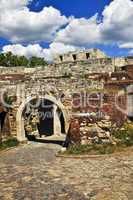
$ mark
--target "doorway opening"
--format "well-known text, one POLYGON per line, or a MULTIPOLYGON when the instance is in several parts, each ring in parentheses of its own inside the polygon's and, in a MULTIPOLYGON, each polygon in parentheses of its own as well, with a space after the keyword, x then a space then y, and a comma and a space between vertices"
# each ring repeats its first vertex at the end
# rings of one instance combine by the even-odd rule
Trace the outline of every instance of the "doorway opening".
POLYGON ((61 109, 53 102, 49 100, 44 98, 39 100, 39 104, 36 104, 36 102, 35 100, 31 102, 28 104, 27 105, 23 113, 24 122, 25 130, 25 135, 28 139, 31 138, 35 139, 36 137, 36 136, 41 138, 44 137, 48 138, 49 137, 58 135, 59 136, 63 134, 65 134, 65 121, 63 113, 61 109), (33 104, 37 105, 37 106, 32 107, 33 104))

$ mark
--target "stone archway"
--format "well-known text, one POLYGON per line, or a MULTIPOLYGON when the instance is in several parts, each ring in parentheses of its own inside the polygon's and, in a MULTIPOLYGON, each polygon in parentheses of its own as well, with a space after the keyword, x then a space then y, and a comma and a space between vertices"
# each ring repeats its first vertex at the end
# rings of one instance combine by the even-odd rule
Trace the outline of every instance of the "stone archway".
POLYGON ((31 101, 35 99, 45 99, 50 101, 54 103, 54 130, 55 134, 57 133, 59 124, 55 122, 57 118, 55 117, 58 117, 56 113, 56 109, 58 108, 62 111, 65 123, 65 131, 67 134, 69 127, 69 117, 66 109, 62 103, 54 97, 49 95, 44 95, 46 96, 33 97, 29 97, 22 103, 21 104, 18 109, 16 116, 16 123, 17 135, 17 139, 21 142, 27 140, 26 135, 25 137, 24 122, 23 112, 27 104, 31 101))

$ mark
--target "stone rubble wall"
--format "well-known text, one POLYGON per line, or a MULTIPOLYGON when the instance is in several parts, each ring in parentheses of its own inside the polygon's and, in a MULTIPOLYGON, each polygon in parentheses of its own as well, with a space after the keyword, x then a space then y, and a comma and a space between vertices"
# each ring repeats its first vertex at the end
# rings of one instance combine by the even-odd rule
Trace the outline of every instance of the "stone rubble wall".
POLYGON ((12 129, 14 133, 16 129, 16 123, 15 119, 16 113, 18 108, 25 99, 29 96, 44 96, 47 94, 54 97, 62 102, 68 112, 72 112, 72 94, 74 93, 89 92, 95 90, 103 91, 104 87, 104 83, 101 80, 95 79, 95 74, 99 74, 110 73, 114 72, 115 70, 120 71, 120 66, 131 64, 133 64, 133 58, 108 58, 104 53, 99 50, 92 49, 88 52, 83 52, 78 53, 76 62, 72 58, 74 53, 67 54, 64 61, 61 62, 56 58, 54 63, 50 65, 42 67, 42 66, 34 68, 16 67, 0 67, 0 73, 3 77, 0 78, 0 93, 1 95, 4 89, 7 92, 9 96, 13 97, 13 114, 10 118, 12 129), (90 74, 94 74, 94 78, 88 78, 90 74), (86 59, 88 53, 90 57, 86 59))

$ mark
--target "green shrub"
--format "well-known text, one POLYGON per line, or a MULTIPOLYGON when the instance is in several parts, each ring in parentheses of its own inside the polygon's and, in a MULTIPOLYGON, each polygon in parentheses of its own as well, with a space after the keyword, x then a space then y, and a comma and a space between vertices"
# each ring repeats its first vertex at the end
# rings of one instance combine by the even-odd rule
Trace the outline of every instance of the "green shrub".
POLYGON ((66 153, 71 154, 84 154, 92 150, 93 150, 93 146, 89 145, 73 145, 69 147, 66 153))
POLYGON ((101 146, 98 148, 98 153, 101 154, 111 154, 115 152, 116 150, 116 146, 114 145, 109 144, 105 144, 101 146))
POLYGON ((112 154, 112 153, 125 151, 126 147, 131 146, 133 145, 131 141, 125 141, 121 142, 118 142, 117 145, 109 144, 100 144, 84 145, 74 145, 69 147, 66 152, 63 152, 63 154, 74 155, 85 155, 83 154, 90 155, 95 155, 108 154, 112 154))
POLYGON ((1 150, 12 147, 17 146, 19 143, 17 139, 15 138, 9 138, 9 139, 5 141, 0 144, 0 150, 1 150))
POLYGON ((119 145, 132 146, 133 144, 133 129, 132 128, 128 128, 126 126, 124 130, 118 130, 114 132, 113 131, 113 136, 117 139, 119 139, 119 145))
POLYGON ((118 148, 114 145, 110 144, 101 144, 103 145, 99 144, 93 144, 91 145, 74 145, 69 147, 65 153, 66 154, 79 155, 86 154, 90 155, 91 154, 98 154, 96 155, 103 154, 109 154, 114 153, 117 149, 118 148))

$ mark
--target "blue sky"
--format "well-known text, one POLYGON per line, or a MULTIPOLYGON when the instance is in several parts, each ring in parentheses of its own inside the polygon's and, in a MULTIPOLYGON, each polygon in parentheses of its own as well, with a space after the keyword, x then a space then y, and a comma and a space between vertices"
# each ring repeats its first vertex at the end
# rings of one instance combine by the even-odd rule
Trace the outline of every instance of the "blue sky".
POLYGON ((51 57, 51 54, 54 54, 54 50, 55 48, 57 53, 62 53, 73 50, 83 48, 99 48, 104 51, 110 56, 126 56, 133 53, 133 38, 131 32, 133 32, 133 24, 131 19, 133 18, 133 2, 130 0, 73 0, 32 0, 34 1, 26 0, 14 0, 13 5, 10 0, 1 0, 0 9, 0 24, 1 28, 0 33, 0 50, 6 52, 10 49, 15 54, 23 54, 27 56, 32 56, 32 46, 33 48, 33 55, 39 51, 38 56, 51 57), (4 18, 5 13, 7 13, 6 17, 7 19, 2 21, 4 18), (99 19, 104 20, 99 22, 99 19), (97 17, 94 16, 98 13, 97 17))
POLYGON ((107 5, 112 1, 110 0, 35 0, 30 4, 29 8, 32 10, 37 11, 35 12, 42 10, 43 7, 46 6, 51 6, 51 5, 61 11, 61 13, 67 16, 73 15, 78 18, 83 17, 87 17, 87 18, 94 15, 96 12, 101 13, 106 5, 107 5))

